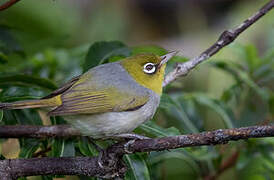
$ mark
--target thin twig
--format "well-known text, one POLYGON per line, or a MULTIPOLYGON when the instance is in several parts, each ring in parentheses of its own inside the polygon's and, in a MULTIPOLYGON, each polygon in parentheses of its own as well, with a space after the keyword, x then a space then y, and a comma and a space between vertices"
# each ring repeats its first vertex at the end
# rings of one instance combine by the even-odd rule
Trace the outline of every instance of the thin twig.
POLYGON ((20 1, 21 0, 11 0, 4 3, 5 4, 0 5, 0 11, 2 11, 10 7, 16 3, 20 1))
POLYGON ((163 83, 163 87, 174 81, 178 78, 178 77, 187 75, 191 70, 197 66, 197 65, 206 60, 215 54, 224 47, 231 43, 243 32, 253 24, 257 21, 274 7, 274 0, 271 0, 258 11, 250 17, 244 21, 244 22, 234 29, 224 31, 220 36, 219 38, 213 45, 203 52, 198 56, 184 63, 178 63, 174 69, 174 70, 167 74, 163 83))
POLYGON ((206 180, 215 180, 224 172, 228 169, 232 168, 233 167, 234 167, 237 162, 239 155, 240 154, 238 150, 232 154, 227 160, 223 162, 216 173, 212 175, 210 174, 203 179, 206 180))
MULTIPOLYGON (((18 177, 34 175, 48 175, 52 174, 63 175, 84 175, 102 177, 109 177, 122 176, 125 171, 125 168, 122 162, 122 156, 127 153, 158 151, 178 148, 208 145, 225 144, 231 141, 241 140, 250 138, 269 137, 274 137, 274 126, 255 126, 251 127, 229 129, 219 130, 194 134, 175 136, 151 139, 137 140, 128 145, 127 149, 124 148, 125 142, 120 142, 113 145, 106 149, 106 153, 104 153, 101 159, 104 164, 103 169, 97 164, 98 158, 96 157, 92 158, 86 157, 56 158, 36 158, 24 159, 4 160, 0 161, 0 176, 9 176, 18 178, 18 177)), ((230 165, 225 165, 223 169, 227 168, 230 165)))

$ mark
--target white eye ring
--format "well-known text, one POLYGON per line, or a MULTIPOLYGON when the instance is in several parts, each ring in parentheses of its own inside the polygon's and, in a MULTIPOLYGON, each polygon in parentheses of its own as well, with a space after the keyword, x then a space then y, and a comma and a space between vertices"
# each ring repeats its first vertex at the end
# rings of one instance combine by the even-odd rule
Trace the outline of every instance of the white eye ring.
POLYGON ((146 63, 144 66, 144 67, 143 71, 148 74, 153 74, 154 73, 156 69, 155 64, 151 63, 146 63))

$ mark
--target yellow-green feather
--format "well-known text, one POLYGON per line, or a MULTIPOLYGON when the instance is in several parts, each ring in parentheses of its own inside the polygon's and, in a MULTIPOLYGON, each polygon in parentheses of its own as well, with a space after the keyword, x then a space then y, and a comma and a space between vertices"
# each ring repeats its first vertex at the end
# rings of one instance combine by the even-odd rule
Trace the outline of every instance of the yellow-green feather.
POLYGON ((152 74, 147 74, 143 71, 143 67, 146 63, 150 63, 159 64, 161 61, 161 57, 153 54, 140 54, 142 55, 133 56, 125 59, 121 61, 122 66, 124 67, 133 78, 136 82, 145 87, 150 89, 159 95, 163 94, 162 93, 162 85, 164 77, 165 69, 166 65, 164 64, 156 73, 152 74))
POLYGON ((91 114, 108 112, 113 111, 119 112, 133 109, 140 106, 144 105, 148 101, 149 97, 147 96, 140 96, 128 94, 123 92, 119 92, 116 88, 110 88, 101 91, 89 90, 90 89, 80 90, 74 90, 61 96, 62 101, 62 105, 58 107, 54 110, 49 113, 49 115, 60 115, 83 114, 91 114))

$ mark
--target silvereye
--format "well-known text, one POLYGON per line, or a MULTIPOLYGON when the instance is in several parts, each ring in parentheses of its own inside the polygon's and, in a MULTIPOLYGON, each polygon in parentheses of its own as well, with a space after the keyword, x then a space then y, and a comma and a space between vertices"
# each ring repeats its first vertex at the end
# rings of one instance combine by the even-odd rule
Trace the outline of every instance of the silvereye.
POLYGON ((172 52, 163 56, 159 56, 154 54, 143 54, 137 55, 112 63, 103 64, 90 69, 90 70, 66 83, 63 86, 42 99, 21 101, 10 103, 0 103, 0 109, 13 109, 36 108, 45 107, 52 109, 48 114, 50 116, 62 116, 85 136, 90 136, 94 138, 121 137, 131 132, 138 126, 144 122, 152 118, 159 104, 162 91, 162 85, 166 65, 165 63, 174 56, 177 52, 172 52))

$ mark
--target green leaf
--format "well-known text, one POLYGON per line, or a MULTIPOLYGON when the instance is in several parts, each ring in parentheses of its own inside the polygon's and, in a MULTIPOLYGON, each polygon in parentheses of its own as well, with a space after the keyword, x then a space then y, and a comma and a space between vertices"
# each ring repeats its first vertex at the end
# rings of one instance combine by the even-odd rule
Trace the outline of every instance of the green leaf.
POLYGON ((263 89, 258 86, 252 79, 247 72, 245 72, 241 69, 235 64, 229 64, 226 62, 214 62, 210 64, 213 65, 213 66, 221 69, 225 71, 230 73, 238 82, 242 82, 249 86, 252 89, 264 100, 267 100, 268 98, 268 93, 263 89))
POLYGON ((52 147, 51 156, 56 157, 71 157, 75 156, 75 148, 73 140, 69 139, 65 140, 66 139, 54 139, 53 142, 52 147))
POLYGON ((217 100, 218 99, 213 99, 209 97, 205 94, 199 93, 191 93, 187 95, 187 97, 195 99, 196 102, 202 105, 206 106, 210 108, 221 116, 227 128, 233 128, 233 121, 235 121, 232 110, 221 101, 217 100))
POLYGON ((5 97, 1 97, 1 101, 6 102, 11 102, 25 100, 38 99, 42 97, 34 96, 17 96, 19 97, 15 96, 11 97, 9 96, 7 97, 3 96, 5 97))
POLYGON ((189 153, 184 153, 187 151, 182 151, 179 149, 175 150, 168 151, 156 152, 151 152, 149 160, 150 160, 149 162, 153 164, 156 164, 168 159, 174 158, 179 159, 185 162, 188 166, 192 168, 192 169, 195 173, 199 173, 200 172, 200 168, 199 165, 189 153))
POLYGON ((54 139, 53 140, 51 154, 52 157, 61 157, 62 153, 63 155, 65 144, 65 140, 63 139, 56 138, 54 139))
POLYGON ((21 46, 17 40, 14 37, 11 33, 10 31, 11 29, 2 25, 0 25, 0 51, 4 52, 6 54, 16 53, 22 55, 23 57, 24 53, 23 50, 21 46))
POLYGON ((129 172, 127 172, 125 179, 128 180, 149 180, 150 178, 149 170, 148 169, 147 164, 145 161, 144 156, 143 156, 140 154, 134 154, 130 155, 125 155, 125 157, 126 161, 130 168, 129 172))
POLYGON ((141 46, 133 47, 132 50, 132 55, 134 55, 144 53, 152 53, 156 54, 160 56, 165 55, 167 52, 168 51, 163 48, 158 46, 152 45, 148 45, 146 46, 141 46))
POLYGON ((253 45, 248 45, 246 46, 245 47, 245 54, 246 58, 245 59, 248 64, 249 67, 251 71, 252 71, 259 65, 261 61, 258 57, 258 55, 257 48, 253 45))
POLYGON ((0 110, 0 123, 2 121, 3 117, 3 110, 0 110))
POLYGON ((1 75, 0 78, 0 85, 3 84, 14 85, 18 84, 19 85, 31 86, 35 86, 51 90, 54 90, 58 87, 53 82, 48 79, 33 76, 29 75, 17 74, 15 75, 1 75))
POLYGON ((268 101, 269 105, 270 113, 271 113, 273 117, 274 116, 274 93, 272 94, 271 95, 269 99, 269 103, 268 101))
POLYGON ((195 125, 190 119, 184 109, 180 103, 181 102, 177 99, 172 99, 169 95, 165 94, 164 93, 161 97, 160 108, 162 108, 169 114, 182 122, 183 126, 182 126, 184 130, 190 133, 198 133, 199 131, 197 127, 195 125))
POLYGON ((0 51, 0 63, 3 64, 7 63, 8 61, 8 59, 6 55, 0 51))
POLYGON ((102 180, 100 178, 90 177, 85 176, 81 175, 78 176, 79 180, 102 180))
POLYGON ((252 89, 265 101, 267 100, 269 96, 267 92, 268 91, 266 91, 258 86, 249 76, 247 73, 243 72, 239 72, 238 74, 239 74, 240 79, 252 89))
POLYGON ((61 157, 74 157, 75 155, 75 148, 73 140, 69 139, 65 141, 63 150, 60 156, 61 157))
POLYGON ((122 56, 126 57, 130 55, 130 49, 124 44, 118 41, 112 41, 108 42, 95 42, 95 43, 91 45, 89 49, 83 65, 83 72, 85 72, 91 68, 97 66, 97 65, 105 63, 110 57, 115 56, 122 56))
POLYGON ((53 180, 54 176, 41 176, 41 179, 44 180, 53 180))
POLYGON ((241 87, 237 84, 235 84, 233 85, 224 91, 222 95, 221 100, 225 102, 226 103, 232 99, 234 96, 237 103, 238 103, 240 98, 239 98, 241 91, 241 87))
POLYGON ((90 144, 87 138, 88 137, 81 137, 81 140, 78 141, 78 146, 81 153, 86 156, 97 156, 98 154, 97 150, 90 144))
POLYGON ((139 129, 141 131, 151 136, 158 137, 163 137, 179 135, 181 134, 179 130, 177 128, 173 127, 167 128, 163 128, 159 126, 152 121, 149 121, 145 123, 140 125, 137 130, 139 129))
POLYGON ((28 158, 32 157, 32 155, 39 147, 40 142, 38 140, 34 139, 29 139, 23 138, 25 139, 20 139, 20 150, 19 157, 22 158, 28 158))

